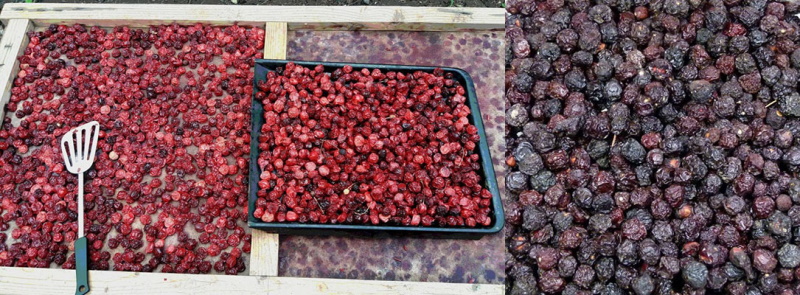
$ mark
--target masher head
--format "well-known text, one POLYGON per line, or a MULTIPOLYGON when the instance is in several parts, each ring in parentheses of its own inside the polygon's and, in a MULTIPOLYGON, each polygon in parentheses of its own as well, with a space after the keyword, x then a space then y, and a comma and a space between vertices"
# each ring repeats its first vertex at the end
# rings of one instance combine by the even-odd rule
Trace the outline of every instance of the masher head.
POLYGON ((67 170, 74 174, 82 173, 88 170, 92 166, 95 155, 100 128, 98 121, 93 121, 77 127, 64 134, 61 140, 61 149, 67 170))

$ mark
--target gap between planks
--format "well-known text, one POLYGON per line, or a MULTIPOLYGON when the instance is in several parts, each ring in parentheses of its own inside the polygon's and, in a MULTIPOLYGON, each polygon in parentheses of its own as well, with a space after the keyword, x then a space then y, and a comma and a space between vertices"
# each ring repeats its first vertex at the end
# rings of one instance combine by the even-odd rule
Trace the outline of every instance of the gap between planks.
MULTIPOLYGON (((250 264, 250 276, 278 276, 279 247, 279 234, 269 233, 256 229, 252 229, 250 264)), ((287 23, 281 23, 269 22, 265 24, 265 43, 264 47, 263 58, 268 59, 286 59, 287 53, 287 43, 288 27, 287 23)))
POLYGON ((265 22, 287 23, 289 30, 307 29, 318 30, 382 30, 405 31, 430 31, 503 30, 505 22, 505 10, 501 8, 410 7, 368 6, 350 6, 336 7, 314 6, 249 6, 223 5, 133 4, 33 3, 6 3, 0 14, 0 19, 26 18, 32 20, 36 26, 45 26, 51 24, 80 23, 85 25, 114 26, 120 25, 135 26, 144 26, 169 23, 190 24, 196 23, 261 25, 265 22))
MULTIPOLYGON (((306 295, 323 294, 448 294, 496 295, 504 293, 505 287, 499 284, 471 284, 416 282, 303 278, 181 274, 165 273, 144 273, 113 271, 90 271, 89 279, 92 290, 91 294, 265 294, 302 294, 306 295)), ((5 267, 0 267, 0 294, 62 294, 73 293, 75 289, 75 270, 5 267)))

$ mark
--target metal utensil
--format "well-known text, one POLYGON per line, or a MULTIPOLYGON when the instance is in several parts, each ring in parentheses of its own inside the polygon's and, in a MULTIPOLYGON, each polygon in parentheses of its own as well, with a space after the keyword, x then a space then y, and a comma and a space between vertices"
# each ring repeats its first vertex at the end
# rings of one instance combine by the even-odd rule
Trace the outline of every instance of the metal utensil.
POLYGON ((64 134, 61 140, 61 149, 67 170, 72 173, 78 175, 78 238, 74 243, 76 262, 76 271, 77 281, 76 294, 82 295, 89 292, 88 277, 87 240, 84 235, 84 209, 83 174, 90 169, 93 163, 95 156, 99 133, 99 124, 96 120, 75 128, 64 134))

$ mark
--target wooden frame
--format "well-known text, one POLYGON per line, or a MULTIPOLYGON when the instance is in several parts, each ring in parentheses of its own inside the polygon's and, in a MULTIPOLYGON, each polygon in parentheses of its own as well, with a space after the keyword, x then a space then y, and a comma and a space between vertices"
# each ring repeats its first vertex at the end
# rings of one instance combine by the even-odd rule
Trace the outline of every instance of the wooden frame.
MULTIPOLYGON (((10 90, 18 71, 17 57, 28 44, 27 31, 50 24, 73 23, 104 26, 124 25, 137 27, 171 23, 190 24, 200 22, 224 25, 237 24, 264 26, 266 31, 264 58, 285 59, 288 31, 301 29, 328 30, 451 31, 490 30, 495 31, 504 30, 504 10, 499 8, 327 7, 177 5, 52 4, 8 4, 4 5, 0 18, 6 27, 0 46, 0 108, 4 108, 10 97, 10 90)), ((279 235, 253 229, 250 258, 250 276, 199 275, 102 271, 90 271, 91 293, 136 294, 223 294, 232 293, 263 294, 355 294, 367 292, 373 294, 504 294, 505 286, 498 284, 465 284, 389 281, 371 281, 332 279, 277 277, 279 235)), ((74 291, 75 275, 73 270, 0 267, 0 293, 53 294, 68 293, 74 291)), ((0 112, 1 123, 5 112, 0 112)))
MULTIPOLYGON (((473 294, 478 295, 503 294, 505 286, 501 285, 410 282, 354 280, 257 276, 195 275, 190 275, 163 273, 145 273, 106 271, 90 271, 91 294, 210 294, 214 295, 225 294, 296 294, 301 295, 324 294, 412 294, 416 295, 427 294, 473 294)), ((75 291, 75 274, 72 270, 23 268, 0 268, 0 294, 69 294, 75 291)))
POLYGON ((456 31, 465 30, 499 30, 504 29, 505 10, 497 8, 397 7, 373 6, 326 7, 322 6, 222 6, 216 5, 122 4, 9 4, 4 5, 0 19, 30 19, 37 26, 54 24, 79 22, 86 25, 115 26, 115 25, 144 26, 155 24, 172 23, 191 24, 199 22, 218 24, 226 24, 237 23, 251 25, 261 25, 265 22, 287 23, 289 30, 305 29, 328 30, 456 31))
MULTIPOLYGON (((13 82, 14 77, 18 74, 19 64, 17 57, 22 54, 29 41, 25 33, 33 28, 31 21, 27 19, 12 19, 7 22, 4 37, 0 42, 0 91, 3 91, 0 97, 0 109, 3 109, 10 99, 11 94, 10 92, 13 82), (7 39, 5 36, 9 36, 7 39)), ((4 111, 0 111, 0 124, 1 126, 5 113, 4 111)))

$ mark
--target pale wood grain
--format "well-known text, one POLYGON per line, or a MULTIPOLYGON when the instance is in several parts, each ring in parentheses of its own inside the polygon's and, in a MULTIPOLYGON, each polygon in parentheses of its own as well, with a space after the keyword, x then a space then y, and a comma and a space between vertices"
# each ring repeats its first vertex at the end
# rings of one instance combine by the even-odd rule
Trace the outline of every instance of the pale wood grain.
MULTIPOLYGON (((224 294, 257 293, 263 290, 268 290, 269 282, 262 277, 211 275, 200 275, 152 273, 119 272, 105 271, 89 271, 89 284, 91 288, 91 294, 224 294)), ((75 292, 75 275, 74 270, 22 268, 7 268, 0 268, 0 294, 70 294, 75 292)))
MULTIPOLYGON (((278 276, 279 242, 279 234, 269 233, 255 229, 252 232, 249 275, 258 276, 278 276)), ((267 22, 265 25, 265 34, 264 59, 286 59, 288 27, 286 23, 267 22)))
MULTIPOLYGON (((387 281, 374 281, 304 278, 178 274, 121 272, 109 271, 91 271, 89 277, 92 294, 219 294, 301 294, 305 295, 322 294, 484 294, 504 294, 504 285, 438 283, 387 281)), ((0 294, 69 294, 74 292, 75 277, 74 270, 21 268, 0 267, 0 294)))
POLYGON ((249 274, 252 276, 277 276, 278 274, 279 235, 274 233, 268 233, 257 229, 253 229, 252 232, 250 262, 249 274))
POLYGON ((386 281, 351 280, 307 278, 281 277, 269 278, 270 294, 306 294, 310 295, 317 294, 405 294, 424 295, 447 294, 504 294, 505 289, 504 285, 494 284, 467 284, 445 283, 421 282, 386 281))
POLYGON ((286 59, 287 53, 288 26, 286 22, 281 23, 271 22, 267 22, 265 26, 265 33, 264 58, 267 59, 286 59))
POLYGON ((5 113, 4 109, 11 96, 11 89, 14 81, 19 71, 19 64, 17 57, 23 53, 28 44, 29 40, 26 33, 32 29, 32 25, 29 19, 11 19, 8 22, 0 44, 0 91, 2 91, 0 98, 0 127, 2 124, 5 113))
POLYGON ((402 7, 372 6, 323 7, 319 6, 242 6, 151 4, 146 5, 128 4, 81 4, 7 3, 0 14, 0 19, 25 18, 31 19, 37 26, 76 22, 88 25, 113 26, 119 25, 136 26, 171 23, 189 24, 199 22, 218 24, 228 24, 237 23, 249 25, 259 25, 265 22, 286 22, 290 30, 303 29, 326 30, 392 30, 417 31, 503 30, 505 11, 501 8, 402 7))

